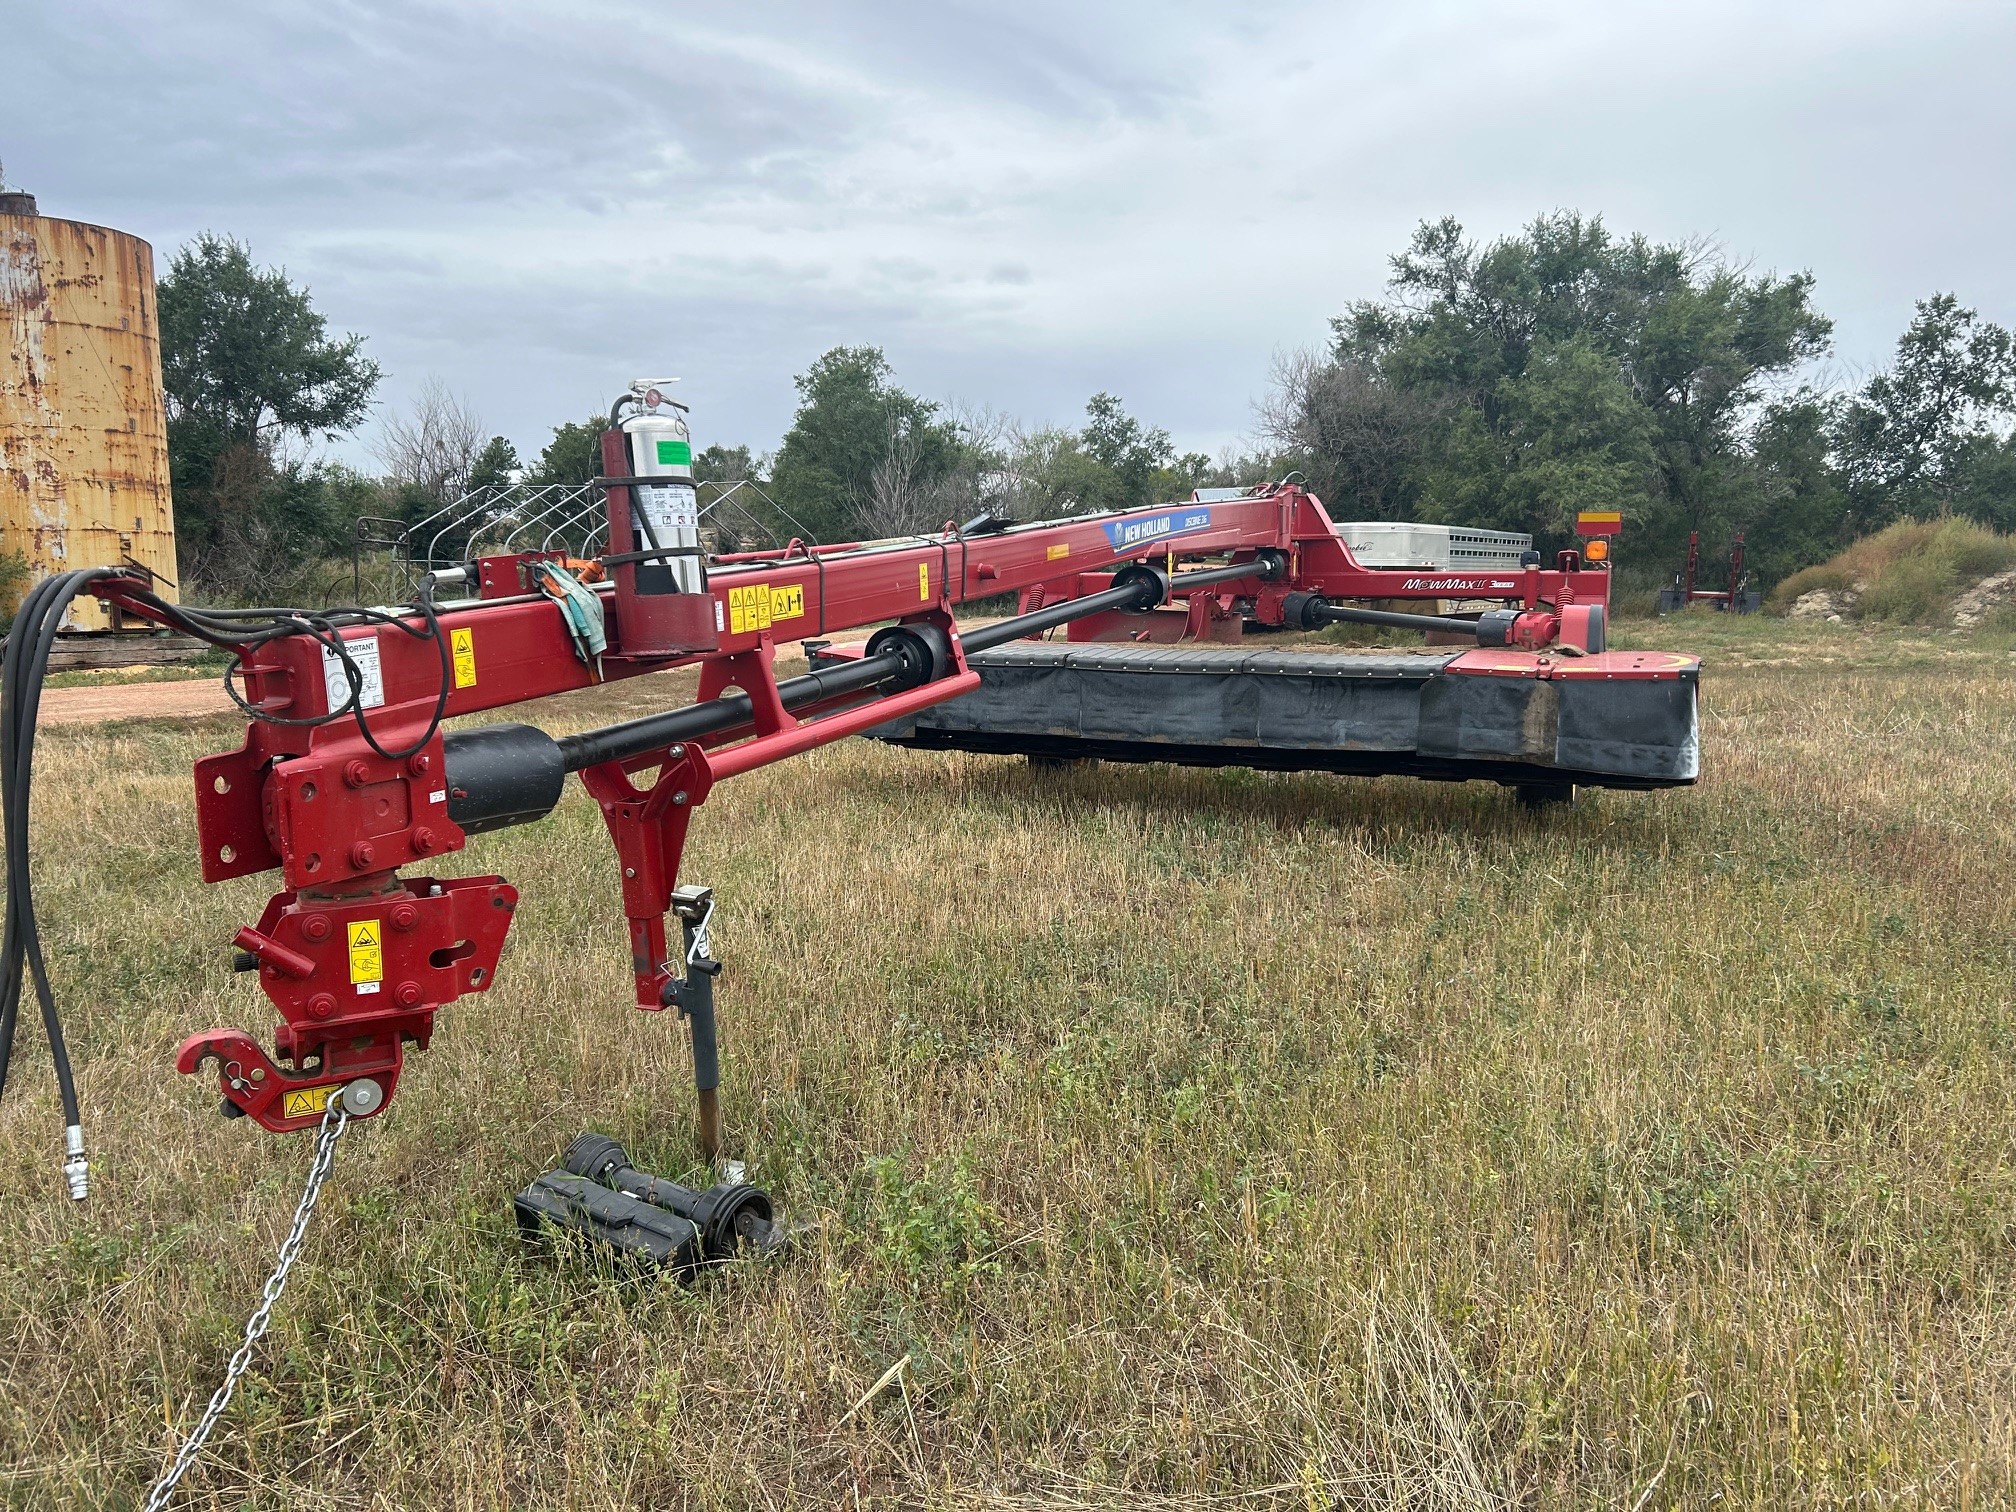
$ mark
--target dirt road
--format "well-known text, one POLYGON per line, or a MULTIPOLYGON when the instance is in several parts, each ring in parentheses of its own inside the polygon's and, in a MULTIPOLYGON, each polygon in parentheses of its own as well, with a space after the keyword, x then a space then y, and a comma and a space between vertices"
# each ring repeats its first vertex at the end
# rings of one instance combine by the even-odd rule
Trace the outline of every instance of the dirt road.
POLYGON ((42 694, 38 723, 45 725, 102 723, 121 719, 203 717, 228 712, 233 708, 219 681, 212 679, 165 682, 114 684, 46 689, 42 694))

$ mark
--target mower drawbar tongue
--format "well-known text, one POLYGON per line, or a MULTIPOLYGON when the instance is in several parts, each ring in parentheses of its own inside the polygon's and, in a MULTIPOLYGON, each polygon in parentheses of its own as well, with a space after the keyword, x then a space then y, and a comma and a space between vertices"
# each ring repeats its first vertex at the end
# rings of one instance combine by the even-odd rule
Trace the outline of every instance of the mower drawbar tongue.
POLYGON ((563 1156, 562 1168, 539 1176, 513 1199, 521 1234, 529 1241, 570 1233, 623 1256, 689 1274, 703 1265, 720 1263, 742 1256, 767 1257, 784 1247, 784 1235, 768 1193, 742 1182, 721 1183, 702 1191, 636 1170, 620 1143, 591 1131, 575 1138, 563 1156))

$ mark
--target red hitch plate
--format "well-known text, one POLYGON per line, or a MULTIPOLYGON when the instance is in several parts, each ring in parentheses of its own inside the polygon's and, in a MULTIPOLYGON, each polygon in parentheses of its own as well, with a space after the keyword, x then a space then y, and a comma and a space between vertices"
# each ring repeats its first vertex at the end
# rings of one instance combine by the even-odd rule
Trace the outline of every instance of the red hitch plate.
POLYGON ((220 1029, 193 1036, 179 1049, 178 1070, 191 1073, 205 1060, 217 1061, 223 1097, 270 1130, 283 1131, 318 1123, 330 1088, 366 1075, 379 1082, 389 1103, 409 1040, 426 1048, 436 1009, 466 993, 488 990, 515 909, 518 893, 499 877, 386 879, 382 889, 342 899, 281 892, 270 901, 257 926, 240 930, 237 945, 258 959, 261 985, 286 1020, 276 1031, 275 1051, 294 1068, 284 1070, 239 1029, 220 1029))

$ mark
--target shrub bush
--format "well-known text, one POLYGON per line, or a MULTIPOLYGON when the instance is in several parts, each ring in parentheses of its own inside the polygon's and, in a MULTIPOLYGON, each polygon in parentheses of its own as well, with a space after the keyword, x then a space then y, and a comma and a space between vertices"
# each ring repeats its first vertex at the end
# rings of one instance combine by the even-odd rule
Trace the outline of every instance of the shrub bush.
POLYGON ((1819 590, 1854 591, 1861 595, 1853 611, 1860 617, 1900 623, 1937 624, 1949 620, 1955 596, 1987 577, 2016 565, 2016 536, 2005 535, 1966 519, 1949 517, 1928 521, 1901 521, 1852 544, 1831 561, 1796 573, 1779 583, 1771 595, 1771 607, 1782 614, 1803 594, 1819 590))

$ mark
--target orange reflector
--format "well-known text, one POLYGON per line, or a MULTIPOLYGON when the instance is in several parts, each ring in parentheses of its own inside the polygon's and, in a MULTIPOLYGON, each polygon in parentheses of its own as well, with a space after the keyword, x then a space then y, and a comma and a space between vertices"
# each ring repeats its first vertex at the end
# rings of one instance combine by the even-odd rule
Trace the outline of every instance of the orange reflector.
POLYGON ((1593 562, 1600 562, 1607 559, 1609 552, 1607 540, 1598 537, 1590 539, 1586 542, 1583 554, 1586 560, 1593 562))

